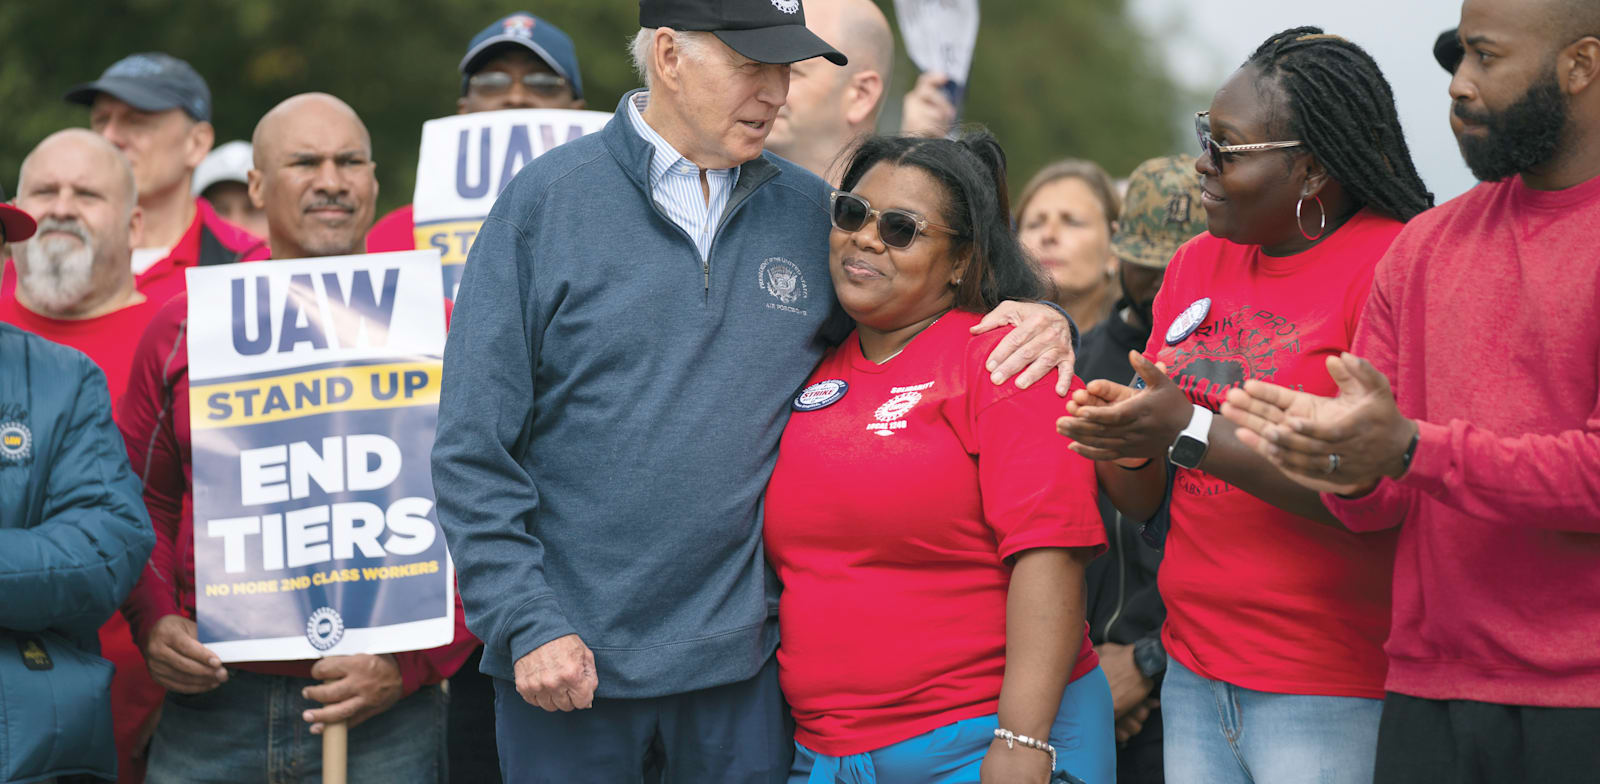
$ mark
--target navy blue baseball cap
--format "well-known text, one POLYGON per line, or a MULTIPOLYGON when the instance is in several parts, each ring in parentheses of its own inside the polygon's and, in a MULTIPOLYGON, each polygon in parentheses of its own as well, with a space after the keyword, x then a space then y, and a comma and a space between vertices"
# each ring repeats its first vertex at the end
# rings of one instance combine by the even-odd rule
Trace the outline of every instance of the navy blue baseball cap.
POLYGON ((175 108, 181 109, 196 121, 209 121, 211 117, 211 95, 205 81, 187 62, 164 53, 148 52, 131 55, 113 64, 95 81, 81 84, 71 89, 64 97, 67 102, 91 106, 99 93, 106 93, 142 111, 162 111, 175 108))
POLYGON ((847 65, 847 57, 806 28, 802 0, 639 0, 641 28, 667 27, 674 30, 711 32, 727 46, 750 60, 763 63, 788 64, 820 56, 839 66, 847 65))
POLYGON ((527 12, 515 12, 492 23, 473 38, 458 68, 463 76, 463 93, 466 88, 466 79, 473 75, 491 58, 498 47, 510 45, 523 47, 542 60, 571 85, 575 99, 584 97, 575 48, 569 36, 559 28, 527 12))

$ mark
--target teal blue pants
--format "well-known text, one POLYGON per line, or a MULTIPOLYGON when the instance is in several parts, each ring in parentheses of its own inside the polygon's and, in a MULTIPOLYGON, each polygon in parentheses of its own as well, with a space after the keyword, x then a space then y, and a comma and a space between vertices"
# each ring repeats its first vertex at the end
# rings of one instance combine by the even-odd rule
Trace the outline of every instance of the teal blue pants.
MULTIPOLYGON (((998 726, 998 716, 991 714, 960 721, 877 750, 841 757, 818 754, 798 743, 788 784, 977 784, 981 766, 998 726)), ((1082 782, 1086 784, 1115 784, 1115 751, 1113 706, 1108 680, 1098 667, 1072 683, 1065 690, 1049 740, 1058 752, 1057 767, 1052 782, 1082 782)), ((1022 752, 1044 754, 1031 749, 1018 749, 1022 752)))

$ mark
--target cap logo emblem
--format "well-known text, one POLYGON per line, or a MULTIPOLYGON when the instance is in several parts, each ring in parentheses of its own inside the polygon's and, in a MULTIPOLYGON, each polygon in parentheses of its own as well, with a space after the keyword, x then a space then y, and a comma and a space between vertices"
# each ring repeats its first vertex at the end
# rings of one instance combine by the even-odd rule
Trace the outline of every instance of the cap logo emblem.
POLYGON ((531 38, 532 31, 535 25, 535 20, 531 17, 519 15, 507 18, 503 24, 504 34, 522 38, 531 38))
POLYGON ((800 10, 801 6, 800 0, 771 0, 773 6, 785 14, 795 14, 800 10))
POLYGON ((1190 213, 1191 197, 1188 193, 1179 193, 1173 195, 1169 200, 1166 207, 1166 224, 1181 224, 1187 221, 1190 213))

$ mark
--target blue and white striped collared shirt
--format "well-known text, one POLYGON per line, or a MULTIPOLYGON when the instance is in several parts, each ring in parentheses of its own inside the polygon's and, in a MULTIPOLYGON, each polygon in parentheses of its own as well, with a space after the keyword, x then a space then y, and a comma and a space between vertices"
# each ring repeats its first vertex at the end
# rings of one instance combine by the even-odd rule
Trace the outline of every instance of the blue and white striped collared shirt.
POLYGON ((716 229, 738 179, 739 168, 706 170, 706 179, 710 196, 708 201, 703 194, 699 177, 700 169, 676 150, 645 121, 640 112, 648 105, 649 91, 640 91, 627 105, 629 118, 635 131, 654 148, 648 175, 652 198, 670 220, 681 228, 694 240, 703 262, 708 262, 710 248, 716 229))

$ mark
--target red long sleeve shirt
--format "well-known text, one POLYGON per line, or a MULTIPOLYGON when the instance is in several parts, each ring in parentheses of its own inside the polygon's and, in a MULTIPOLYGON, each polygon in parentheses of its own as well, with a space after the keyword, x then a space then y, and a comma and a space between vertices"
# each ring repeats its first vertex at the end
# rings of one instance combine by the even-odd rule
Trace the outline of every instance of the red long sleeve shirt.
MULTIPOLYGON (((157 542, 143 574, 122 608, 142 650, 153 625, 167 614, 195 618, 194 557, 187 334, 187 294, 182 292, 168 301, 151 321, 135 352, 127 390, 120 403, 117 418, 134 472, 143 480, 143 497, 156 534, 157 542)), ((455 608, 456 630, 452 644, 429 650, 395 654, 405 694, 453 675, 479 643, 467 630, 459 597, 455 608)), ((255 662, 232 665, 248 671, 309 678, 313 660, 282 662, 255 662)))
POLYGON ((1352 350, 1389 377, 1402 413, 1420 422, 1421 438, 1408 473, 1357 500, 1323 496, 1331 511, 1355 531, 1399 528, 1386 689, 1416 697, 1558 707, 1600 707, 1600 508, 1600 251, 1600 177, 1563 191, 1535 191, 1515 178, 1482 186, 1409 222, 1382 262, 1352 350))

